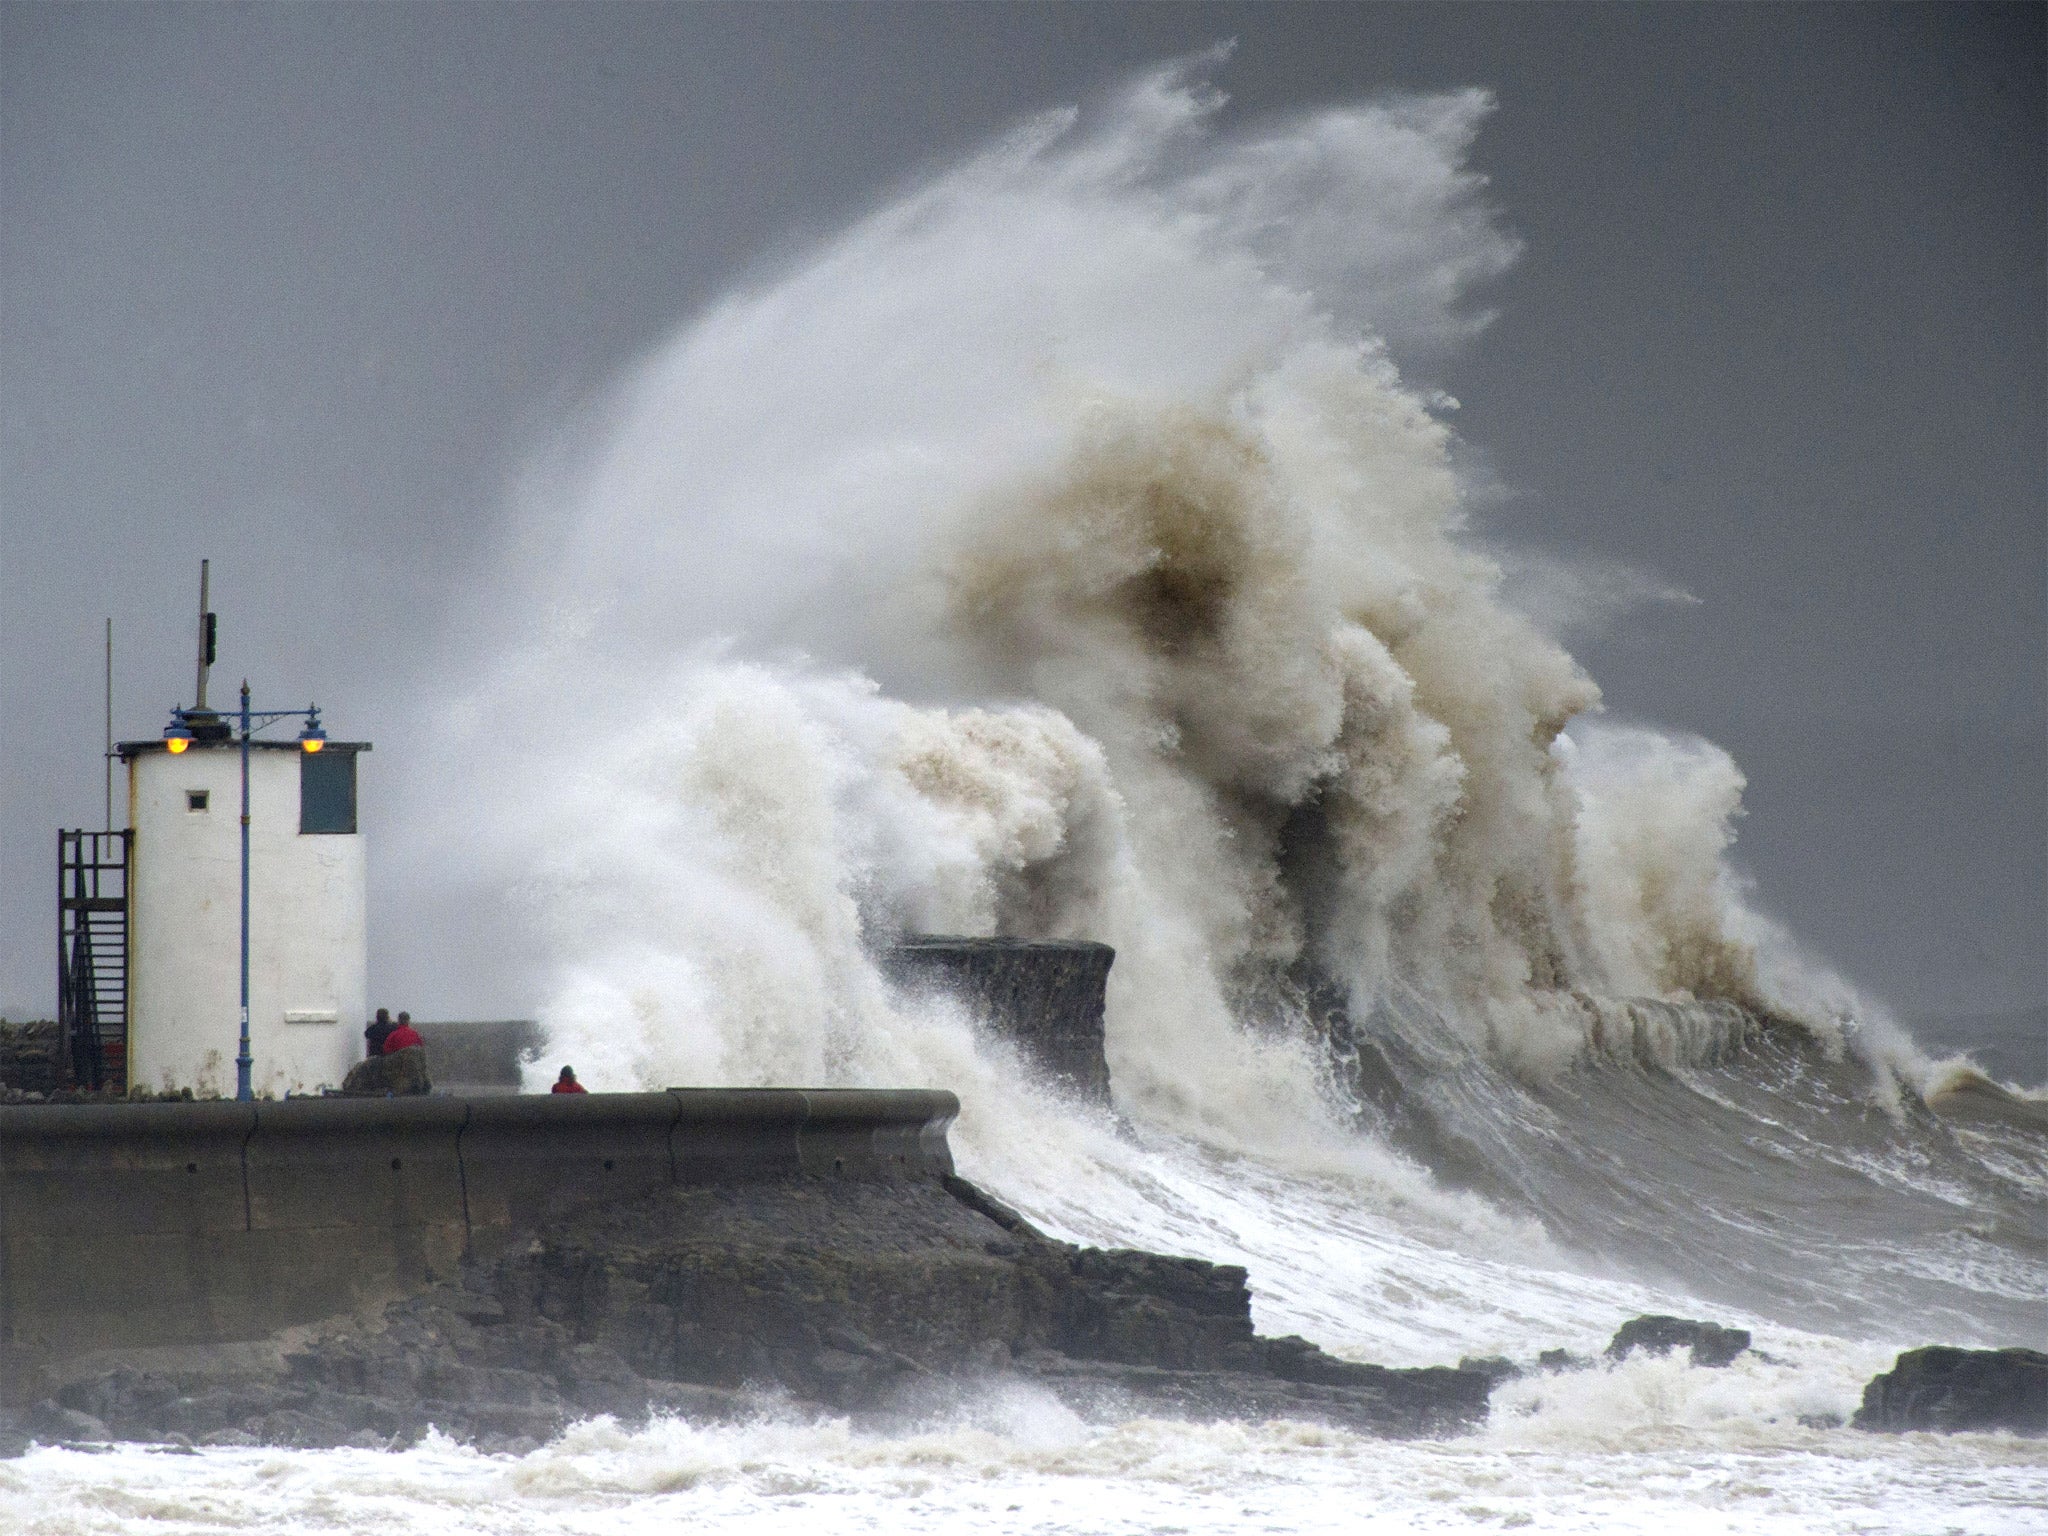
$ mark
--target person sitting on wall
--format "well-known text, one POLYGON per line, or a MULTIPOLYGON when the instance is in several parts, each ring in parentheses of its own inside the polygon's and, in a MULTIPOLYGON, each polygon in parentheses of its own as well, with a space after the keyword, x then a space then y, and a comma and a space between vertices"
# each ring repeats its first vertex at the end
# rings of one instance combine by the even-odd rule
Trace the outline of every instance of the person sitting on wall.
POLYGON ((564 1065, 556 1082, 552 1085, 551 1092, 557 1094, 580 1094, 588 1092, 577 1079, 572 1066, 564 1065))
POLYGON ((387 1038, 398 1026, 392 1021, 388 1008, 379 1007, 374 1020, 364 1031, 366 1042, 366 1057, 374 1057, 383 1054, 387 1038))
POLYGON ((385 1038, 382 1053, 388 1055, 410 1047, 423 1045, 423 1039, 411 1023, 409 1013, 402 1011, 395 1026, 385 1038))

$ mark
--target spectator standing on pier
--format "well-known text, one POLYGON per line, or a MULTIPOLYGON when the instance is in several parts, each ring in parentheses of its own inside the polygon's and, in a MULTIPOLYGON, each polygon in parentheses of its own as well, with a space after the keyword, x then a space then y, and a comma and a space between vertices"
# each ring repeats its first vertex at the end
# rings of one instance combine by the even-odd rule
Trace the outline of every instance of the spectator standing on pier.
POLYGON ((557 1094, 580 1094, 588 1092, 576 1078, 573 1067, 564 1064, 556 1082, 552 1085, 551 1092, 557 1094))
POLYGON ((401 1011, 397 1024, 385 1038, 382 1052, 387 1055, 410 1047, 423 1045, 423 1038, 412 1026, 409 1013, 401 1011))
POLYGON ((398 1026, 392 1021, 388 1008, 379 1007, 373 1021, 364 1031, 366 1042, 366 1057, 375 1057, 383 1054, 387 1038, 398 1026))

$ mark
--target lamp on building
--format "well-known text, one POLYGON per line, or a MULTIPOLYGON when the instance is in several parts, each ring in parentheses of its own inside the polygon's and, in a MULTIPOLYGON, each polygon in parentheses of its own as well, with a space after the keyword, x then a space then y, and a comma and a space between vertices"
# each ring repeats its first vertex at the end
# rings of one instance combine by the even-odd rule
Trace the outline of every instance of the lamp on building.
POLYGON ((297 740, 304 753, 318 753, 327 742, 315 704, 302 709, 259 711, 250 708, 250 689, 246 679, 240 688, 239 730, 219 729, 216 716, 202 706, 190 711, 176 709, 165 733, 165 749, 174 755, 184 752, 195 739, 188 714, 219 733, 219 739, 237 741, 240 751, 241 804, 240 829, 240 1009, 237 1066, 237 1099, 245 1101, 253 1099, 250 1035, 250 880, 250 750, 255 734, 282 720, 302 718, 305 722, 297 740))

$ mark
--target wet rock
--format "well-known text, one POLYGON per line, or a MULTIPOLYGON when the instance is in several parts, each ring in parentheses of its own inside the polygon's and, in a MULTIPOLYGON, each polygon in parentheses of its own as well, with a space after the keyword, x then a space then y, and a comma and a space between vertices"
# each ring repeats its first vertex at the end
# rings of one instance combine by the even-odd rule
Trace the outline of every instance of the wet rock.
POLYGON ((67 1385, 54 1398, 63 1407, 80 1412, 103 1423, 117 1436, 134 1438, 137 1430, 159 1426, 165 1410, 180 1394, 176 1384, 160 1375, 119 1367, 100 1376, 67 1385))
MULTIPOLYGON (((1384 1368, 1361 1367, 1361 1376, 1342 1382, 1290 1380, 1259 1371, 1179 1371, 1144 1365, 1074 1359, 1051 1352, 1028 1352, 1017 1361, 1017 1373, 1045 1388, 1083 1417, 1122 1416, 1139 1411, 1155 1415, 1258 1420, 1279 1417, 1334 1424, 1364 1433, 1401 1438, 1449 1431, 1468 1425, 1474 1416, 1471 1395, 1454 1393, 1441 1404, 1425 1405, 1411 1371, 1373 1375, 1384 1368)), ((1460 1373, 1438 1369, 1438 1377, 1457 1377, 1460 1373)), ((1476 1412, 1484 1414, 1483 1395, 1476 1412)))
POLYGON ((1591 1357, 1582 1356, 1561 1348, 1542 1351, 1538 1357, 1538 1368, 1544 1372, 1555 1373, 1591 1369, 1595 1362, 1591 1357))
POLYGON ((683 1418, 696 1422, 728 1422, 743 1419, 759 1411, 763 1403, 757 1395, 744 1391, 734 1391, 679 1382, 649 1382, 647 1410, 651 1414, 660 1414, 683 1418))
POLYGON ((1486 1378, 1489 1384, 1496 1385, 1503 1381, 1518 1379, 1524 1374, 1524 1368, 1507 1357, 1495 1355, 1484 1357, 1462 1357, 1458 1363, 1458 1370, 1478 1373, 1486 1378))
POLYGON ((476 1405, 442 1404, 440 1412, 432 1416, 431 1422, 463 1440, 478 1441, 494 1435, 514 1439, 528 1439, 544 1444, 560 1433, 575 1416, 560 1402, 553 1406, 521 1403, 495 1403, 476 1405))
POLYGON ((1977 1350, 1933 1346, 1899 1354, 1891 1371, 1872 1378, 1852 1422, 1858 1429, 1893 1432, 1927 1430, 1944 1432, 2006 1430, 2033 1435, 2048 1434, 2048 1354, 2024 1348, 1977 1350))
POLYGON ((337 1421, 295 1409, 285 1408, 263 1415, 252 1428, 259 1443, 300 1449, 331 1449, 345 1445, 353 1432, 337 1421))
POLYGON ((173 1398, 154 1422, 166 1432, 186 1435, 197 1441, 240 1425, 278 1405, 276 1393, 250 1389, 216 1388, 173 1398))
MULTIPOLYGON (((1006 1233, 1031 1232, 1029 1224, 1022 1215, 969 1181, 951 1174, 941 1174, 940 1185, 956 1200, 994 1223, 1006 1233)), ((1013 1253, 1016 1245, 1008 1245, 1013 1253)))
POLYGON ((1296 1336, 1258 1341, 1258 1358, 1270 1374, 1292 1384, 1340 1389, 1369 1398, 1377 1410, 1370 1416, 1374 1430, 1390 1434, 1436 1433, 1468 1425, 1484 1417, 1494 1380, 1481 1371, 1448 1368, 1396 1369, 1341 1360, 1296 1336))
POLYGON ((1398 1437, 1453 1432, 1485 1417, 1493 1368, 1398 1370, 1339 1359, 1302 1339, 1257 1337, 1243 1268, 1127 1250, 1092 1250, 1052 1240, 964 1180, 860 1180, 815 1176, 738 1185, 676 1187, 560 1220, 500 1256, 367 1317, 338 1318, 249 1357, 269 1363, 192 1380, 116 1366, 65 1387, 63 1435, 159 1440, 174 1432, 202 1444, 407 1445, 434 1426, 457 1440, 520 1455, 578 1418, 602 1412, 634 1424, 656 1413, 734 1420, 771 1405, 883 1418, 916 1401, 941 1402, 955 1380, 1027 1377, 1082 1411, 1305 1418, 1398 1437))
POLYGON ((407 1405, 399 1401, 359 1394, 321 1392, 308 1396, 303 1405, 304 1411, 315 1417, 336 1424, 353 1437, 370 1436, 380 1445, 413 1424, 414 1415, 407 1405))
POLYGON ((1079 1358, 1151 1364, 1170 1369, 1250 1368, 1255 1359, 1246 1272, 1241 1268, 1125 1250, 1076 1249, 1042 1240, 1019 1253, 1033 1286, 1027 1296, 1026 1332, 1030 1339, 1079 1358))
POLYGON ((1747 1330, 1727 1328, 1711 1322, 1648 1314, 1629 1320, 1617 1331, 1605 1352, 1608 1359, 1620 1361, 1638 1349, 1653 1355, 1665 1355, 1678 1348, 1689 1348, 1694 1366, 1717 1368, 1726 1366, 1751 1346, 1751 1335, 1747 1330))
POLYGON ((559 1357, 553 1377, 562 1397, 586 1414, 609 1414, 622 1420, 634 1420, 645 1416, 649 1409, 649 1383, 631 1369, 614 1351, 596 1344, 576 1344, 559 1357))
POLYGON ((362 1060, 350 1068, 343 1081, 341 1093, 348 1096, 383 1096, 428 1094, 432 1089, 424 1044, 362 1060))
POLYGON ((112 1437, 109 1426, 100 1418, 67 1406, 53 1399, 45 1399, 32 1407, 27 1416, 26 1430, 35 1440, 44 1443, 107 1441, 112 1437))

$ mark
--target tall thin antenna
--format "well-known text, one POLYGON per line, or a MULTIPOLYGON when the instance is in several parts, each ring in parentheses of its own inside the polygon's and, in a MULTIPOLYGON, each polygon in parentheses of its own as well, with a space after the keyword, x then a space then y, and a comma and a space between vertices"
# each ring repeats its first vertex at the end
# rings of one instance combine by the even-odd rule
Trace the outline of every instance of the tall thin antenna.
POLYGON ((109 615, 105 625, 105 746, 104 757, 105 785, 105 830, 111 834, 112 828, 112 765, 114 757, 112 740, 111 709, 113 670, 112 621, 109 615))
POLYGON ((209 571, 210 560, 202 559, 201 568, 195 701, 195 709, 205 710, 208 671, 213 649, 213 623, 208 607, 209 571))

